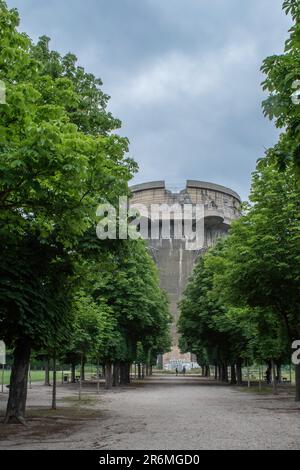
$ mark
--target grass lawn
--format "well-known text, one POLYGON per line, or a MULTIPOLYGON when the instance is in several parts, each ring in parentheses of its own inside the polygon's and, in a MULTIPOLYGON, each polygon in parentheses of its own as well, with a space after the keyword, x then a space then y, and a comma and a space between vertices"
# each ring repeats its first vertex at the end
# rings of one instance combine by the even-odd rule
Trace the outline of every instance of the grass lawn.
MULTIPOLYGON (((42 370, 31 370, 30 374, 31 376, 31 382, 44 382, 45 376, 45 372, 42 370)), ((10 383, 10 379, 11 371, 5 369, 4 374, 4 385, 6 385, 10 383)), ((96 368, 92 369, 90 365, 89 367, 86 367, 86 379, 89 379, 92 375, 96 373, 96 368)), ((62 372, 59 368, 57 371, 57 382, 60 383, 62 379, 62 372)), ((1 364, 0 366, 0 387, 2 383, 2 373, 1 364)), ((79 368, 76 368, 76 376, 79 376, 80 373, 79 368)), ((64 373, 66 373, 70 376, 70 371, 68 370, 64 370, 64 373)), ((50 372, 50 381, 52 381, 52 369, 50 372)))
MULTIPOLYGON (((40 371, 32 370, 31 373, 31 381, 33 382, 44 381, 44 371, 40 371)), ((4 383, 5 385, 9 384, 11 371, 6 371, 5 369, 4 374, 4 383)), ((2 371, 0 368, 0 384, 2 384, 2 371)))

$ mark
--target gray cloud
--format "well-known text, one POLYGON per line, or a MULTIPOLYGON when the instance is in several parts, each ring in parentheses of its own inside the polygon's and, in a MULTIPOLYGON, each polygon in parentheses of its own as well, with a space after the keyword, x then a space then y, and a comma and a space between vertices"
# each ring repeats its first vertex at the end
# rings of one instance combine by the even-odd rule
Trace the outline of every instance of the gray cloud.
POLYGON ((72 51, 79 57, 79 63, 104 81, 104 91, 111 95, 110 110, 123 121, 122 134, 128 136, 131 142, 130 153, 140 164, 140 171, 134 182, 163 179, 172 184, 180 185, 190 178, 211 181, 231 187, 246 198, 249 191, 250 175, 255 167, 256 159, 263 155, 264 149, 276 141, 277 133, 273 125, 263 118, 261 110, 262 95, 260 84, 263 78, 259 70, 263 57, 282 52, 290 22, 281 11, 281 0, 253 0, 246 2, 239 0, 107 0, 68 0, 64 2, 57 0, 8 0, 9 6, 20 10, 22 20, 21 27, 35 40, 44 33, 52 38, 52 47, 63 53, 72 51))

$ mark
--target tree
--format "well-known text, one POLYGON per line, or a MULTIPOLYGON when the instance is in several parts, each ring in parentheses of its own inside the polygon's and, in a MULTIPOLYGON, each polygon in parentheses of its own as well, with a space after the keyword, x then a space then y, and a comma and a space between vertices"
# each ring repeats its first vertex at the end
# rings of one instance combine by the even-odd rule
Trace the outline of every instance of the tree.
POLYGON ((24 421, 27 373, 31 348, 45 347, 59 335, 69 317, 69 309, 63 300, 65 289, 74 274, 73 257, 84 232, 94 225, 97 205, 105 199, 114 200, 128 191, 127 184, 136 168, 135 164, 125 156, 128 146, 128 140, 108 132, 117 125, 109 114, 105 122, 105 106, 101 107, 97 118, 97 104, 100 99, 99 83, 82 71, 75 74, 76 78, 70 79, 64 73, 56 75, 46 71, 48 65, 39 59, 28 36, 17 31, 19 20, 17 10, 8 10, 5 1, 0 0, 0 79, 5 81, 7 104, 0 105, 0 237, 2 257, 1 297, 2 301, 0 317, 2 335, 8 345, 14 348, 14 362, 7 413, 7 421, 14 420, 24 421), (78 114, 78 104, 85 100, 90 82, 93 99, 86 101, 85 112, 94 116, 84 126, 78 114), (47 298, 59 279, 64 289, 52 298, 47 298), (3 257, 7 252, 16 265, 9 265, 3 257), (100 119, 104 127, 100 132, 100 119), (64 273, 64 266, 68 266, 68 271, 64 273), (41 266, 36 265, 39 258, 41 266), (83 90, 80 96, 81 82, 83 90))
POLYGON ((299 84, 300 76, 300 9, 298 0, 286 0, 283 4, 283 8, 286 14, 291 14, 294 23, 290 31, 290 35, 286 42, 284 53, 280 55, 274 55, 266 58, 263 63, 262 70, 266 77, 262 87, 270 93, 269 97, 263 102, 264 114, 272 120, 274 119, 277 128, 283 129, 279 142, 273 148, 268 151, 268 155, 275 161, 280 169, 283 170, 292 164, 296 170, 294 174, 299 180, 300 164, 300 113, 299 92, 300 88, 299 84))
MULTIPOLYGON (((232 378, 235 377, 235 366, 240 368, 244 360, 251 357, 251 351, 249 347, 249 343, 253 333, 249 327, 242 322, 243 312, 233 311, 220 302, 214 294, 213 285, 213 280, 215 268, 214 263, 222 249, 223 243, 211 250, 205 255, 199 258, 185 290, 180 305, 180 316, 178 324, 179 331, 181 335, 180 340, 181 349, 196 354, 198 362, 204 366, 213 363, 219 368, 219 376, 223 381, 228 381, 227 368, 230 363, 232 367, 232 378), (207 263, 207 258, 210 258, 210 263, 207 263)), ((241 382, 241 375, 239 371, 238 376, 241 382)))
POLYGON ((124 384, 130 381, 130 366, 137 358, 139 346, 145 351, 145 360, 149 369, 156 358, 157 354, 165 352, 170 346, 169 330, 170 318, 166 296, 159 286, 157 271, 153 261, 149 254, 145 244, 142 240, 115 240, 100 241, 95 238, 95 233, 86 233, 81 248, 84 255, 80 276, 84 278, 80 294, 74 306, 75 318, 82 319, 78 328, 78 320, 74 322, 72 337, 64 354, 76 364, 81 357, 89 355, 105 367, 106 388, 110 389, 113 384, 113 371, 115 385, 120 382, 124 384), (98 332, 91 335, 87 334, 86 329, 90 326, 89 315, 97 318, 98 332), (82 346, 78 347, 78 340, 82 346))
MULTIPOLYGON (((300 208, 299 204, 300 192, 293 171, 294 167, 290 165, 285 172, 280 172, 274 163, 267 158, 260 161, 254 174, 250 199, 253 205, 248 207, 245 214, 233 224, 229 236, 226 241, 220 262, 221 269, 214 276, 215 287, 221 301, 240 307, 249 307, 253 309, 259 309, 261 315, 272 315, 274 324, 280 329, 282 341, 285 345, 300 337, 300 208)), ((296 399, 300 400, 300 369, 297 365, 296 370, 297 379, 296 392, 296 399)))
MULTIPOLYGON (((227 249, 231 241, 231 234, 227 240, 221 240, 202 257, 198 260, 180 303, 180 316, 178 325, 181 335, 180 342, 182 350, 196 353, 199 364, 215 363, 219 370, 220 379, 227 381, 227 365, 231 365, 231 383, 242 383, 242 364, 273 362, 279 365, 287 359, 289 347, 287 333, 281 319, 270 306, 255 304, 250 305, 239 298, 233 301, 233 293, 232 289, 233 277, 225 280, 225 275, 230 268, 227 249)), ((242 290, 243 282, 240 283, 242 290)), ((250 267, 246 266, 246 270, 250 267)))
POLYGON ((119 240, 107 254, 107 258, 105 262, 97 260, 93 266, 89 264, 92 276, 88 289, 97 303, 105 302, 111 309, 118 326, 118 330, 123 338, 121 351, 111 361, 120 367, 121 381, 127 382, 129 378, 129 366, 136 359, 137 351, 137 343, 141 343, 147 355, 149 363, 153 361, 153 356, 168 349, 170 344, 169 329, 170 317, 166 295, 160 288, 157 269, 146 247, 145 243, 141 240, 129 240, 123 241, 119 240))
POLYGON ((66 256, 63 249, 57 246, 43 245, 37 237, 24 235, 22 240, 11 242, 1 239, 1 247, 0 262, 1 270, 0 293, 0 313, 1 331, 7 344, 15 347, 14 354, 14 360, 11 377, 11 383, 6 420, 17 420, 23 422, 27 389, 27 375, 31 348, 51 348, 53 344, 65 341, 67 337, 68 325, 71 320, 70 307, 71 288, 70 281, 73 270, 71 258, 66 256))
MULTIPOLYGON (((64 358, 71 358, 75 367, 78 362, 82 366, 87 357, 94 359, 99 363, 105 365, 106 375, 106 388, 110 389, 112 385, 112 375, 111 366, 113 362, 123 359, 125 355, 124 340, 118 326, 116 319, 113 314, 112 309, 104 302, 96 302, 90 293, 81 290, 76 295, 74 302, 74 322, 72 328, 71 338, 66 347, 62 348, 62 354, 64 358)), ((81 374, 81 380, 83 380, 82 372, 81 374)))
POLYGON ((49 47, 50 39, 46 36, 42 36, 38 41, 36 45, 31 44, 31 52, 34 58, 38 60, 42 65, 41 72, 42 76, 49 77, 53 79, 62 78, 66 78, 71 81, 74 89, 77 95, 77 99, 70 104, 66 104, 66 108, 70 121, 76 125, 80 131, 90 135, 108 135, 111 131, 121 127, 121 121, 113 117, 107 110, 108 102, 110 97, 103 92, 101 88, 103 84, 101 80, 97 78, 92 74, 85 71, 83 67, 77 65, 77 59, 74 54, 68 53, 63 57, 56 51, 51 51, 49 47))

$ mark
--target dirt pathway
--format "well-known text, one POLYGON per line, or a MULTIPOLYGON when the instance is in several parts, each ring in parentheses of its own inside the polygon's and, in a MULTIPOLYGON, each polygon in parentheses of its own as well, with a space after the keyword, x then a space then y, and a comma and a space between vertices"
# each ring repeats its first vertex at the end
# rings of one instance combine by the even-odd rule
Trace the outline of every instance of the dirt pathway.
MULTIPOLYGON (((29 426, 25 429, 19 426, 14 426, 7 431, 7 427, 0 425, 0 449, 122 449, 161 449, 195 450, 200 449, 300 449, 300 404, 296 405, 292 396, 284 393, 277 397, 264 394, 249 393, 202 379, 189 377, 161 377, 149 379, 142 384, 134 384, 127 388, 121 388, 113 392, 106 392, 102 389, 100 396, 95 396, 95 389, 89 386, 84 389, 85 398, 79 407, 74 386, 58 387, 59 409, 55 412, 49 412, 44 407, 48 406, 51 391, 40 385, 36 385, 29 392, 29 426)), ((5 403, 2 395, 0 402, 3 408, 5 403)))

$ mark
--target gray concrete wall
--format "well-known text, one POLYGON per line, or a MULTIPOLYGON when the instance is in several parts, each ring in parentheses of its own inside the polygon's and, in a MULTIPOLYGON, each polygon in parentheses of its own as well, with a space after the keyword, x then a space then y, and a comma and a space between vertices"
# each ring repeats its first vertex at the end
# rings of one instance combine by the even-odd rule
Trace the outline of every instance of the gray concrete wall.
POLYGON ((225 187, 211 183, 188 180, 185 189, 178 193, 173 193, 167 190, 163 181, 153 182, 137 185, 131 188, 133 196, 130 204, 144 204, 150 209, 151 204, 181 204, 204 204, 204 215, 205 241, 203 249, 195 251, 186 250, 185 240, 168 239, 149 240, 149 247, 158 267, 161 286, 168 294, 173 321, 171 330, 172 336, 172 351, 164 355, 164 363, 174 360, 190 361, 190 355, 181 355, 178 346, 178 335, 176 325, 179 313, 177 306, 188 279, 192 272, 195 261, 207 248, 215 243, 218 237, 226 235, 232 221, 240 215, 240 199, 237 193, 225 187))

